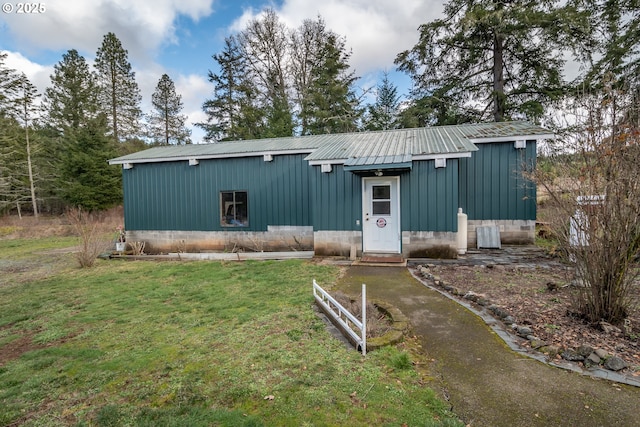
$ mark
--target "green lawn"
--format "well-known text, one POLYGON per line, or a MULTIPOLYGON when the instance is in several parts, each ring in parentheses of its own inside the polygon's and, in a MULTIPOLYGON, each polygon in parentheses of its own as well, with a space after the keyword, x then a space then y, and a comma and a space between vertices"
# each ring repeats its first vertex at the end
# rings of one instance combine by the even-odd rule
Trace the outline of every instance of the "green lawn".
POLYGON ((53 426, 65 425, 132 426, 247 426, 362 425, 456 426, 461 425, 426 386, 400 349, 392 348, 371 352, 365 358, 331 337, 313 310, 312 279, 330 288, 340 270, 307 261, 225 263, 215 262, 147 262, 99 261, 93 269, 78 269, 72 254, 60 255, 47 277, 12 279, 11 261, 46 259, 40 251, 70 244, 71 240, 0 241, 0 272, 5 278, 0 284, 0 355, 14 351, 16 356, 0 358, 0 425, 53 426))

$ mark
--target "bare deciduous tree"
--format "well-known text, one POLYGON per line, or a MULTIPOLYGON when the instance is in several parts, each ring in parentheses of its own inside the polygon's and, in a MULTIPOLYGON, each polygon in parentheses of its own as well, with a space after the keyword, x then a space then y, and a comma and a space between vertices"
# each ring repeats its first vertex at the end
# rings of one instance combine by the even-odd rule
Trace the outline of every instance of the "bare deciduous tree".
POLYGON ((553 212, 551 225, 564 251, 575 265, 577 281, 580 285, 576 303, 578 311, 588 321, 594 324, 603 321, 618 324, 624 320, 632 308, 631 290, 638 276, 637 254, 640 248, 640 151, 640 128, 626 120, 630 108, 635 108, 632 103, 625 105, 627 98, 624 93, 611 91, 601 98, 595 96, 585 97, 590 102, 581 108, 580 128, 564 141, 562 154, 551 157, 553 173, 539 169, 536 173, 538 182, 550 195, 549 204, 553 212))

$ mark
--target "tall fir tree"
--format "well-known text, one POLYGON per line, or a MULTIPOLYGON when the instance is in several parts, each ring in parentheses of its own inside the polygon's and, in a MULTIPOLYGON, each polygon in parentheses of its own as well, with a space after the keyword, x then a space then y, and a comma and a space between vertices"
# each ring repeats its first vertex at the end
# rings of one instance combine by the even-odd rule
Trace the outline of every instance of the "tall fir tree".
POLYGON ((239 45, 237 37, 232 35, 225 39, 225 45, 222 52, 211 56, 220 70, 217 74, 212 71, 208 73, 209 81, 214 84, 214 97, 203 102, 203 110, 207 116, 207 122, 195 124, 206 131, 204 139, 208 141, 222 141, 261 138, 265 113, 257 104, 256 100, 258 91, 254 83, 239 45))
POLYGON ((585 73, 576 82, 577 103, 583 103, 587 97, 595 100, 602 96, 617 111, 616 120, 636 124, 640 123, 640 111, 638 107, 640 103, 640 9, 637 0, 576 0, 572 2, 585 13, 590 13, 591 19, 588 36, 583 37, 578 47, 578 53, 585 63, 585 73))
POLYGON ((323 44, 312 68, 307 100, 303 105, 300 113, 302 120, 306 121, 309 134, 320 134, 350 132, 356 131, 361 114, 358 101, 353 90, 353 84, 357 79, 353 72, 349 71, 349 63, 350 53, 346 51, 344 39, 334 34, 329 34, 323 44))
POLYGON ((375 102, 367 107, 366 113, 364 119, 364 129, 373 131, 378 130, 386 130, 399 128, 400 124, 399 118, 400 112, 400 98, 397 87, 390 81, 388 72, 384 72, 381 83, 376 87, 376 97, 375 102))
POLYGON ((191 143, 190 137, 191 131, 185 127, 187 116, 180 114, 183 108, 183 106, 180 95, 176 93, 174 82, 171 79, 167 74, 163 74, 160 79, 152 96, 152 105, 154 109, 149 116, 149 130, 150 136, 156 144, 162 145, 177 144, 186 144, 191 143))
POLYGON ((80 207, 89 211, 103 210, 114 206, 122 202, 122 186, 120 170, 109 165, 107 160, 119 154, 108 133, 106 114, 100 114, 94 118, 88 120, 85 126, 74 129, 69 129, 66 134, 68 142, 68 147, 63 158, 59 180, 60 196, 71 206, 80 207))
POLYGON ((6 52, 0 52, 0 117, 7 117, 11 115, 11 111, 14 106, 13 100, 15 99, 15 96, 19 89, 18 78, 19 80, 19 75, 17 71, 6 66, 5 62, 8 55, 6 52))
POLYGON ((73 144, 75 134, 81 129, 90 125, 91 121, 95 120, 100 111, 99 100, 99 88, 97 84, 96 77, 91 71, 88 63, 74 48, 64 53, 61 60, 54 67, 54 73, 50 76, 51 84, 45 91, 44 104, 47 116, 45 131, 49 142, 42 147, 47 160, 41 166, 43 173, 48 179, 42 181, 41 190, 51 209, 59 211, 63 210, 68 202, 61 195, 71 183, 61 180, 62 163, 73 144))
POLYGON ((39 115, 41 108, 37 101, 39 95, 36 88, 28 79, 25 74, 21 74, 18 79, 17 83, 19 87, 18 94, 14 101, 15 105, 16 117, 22 128, 22 144, 26 162, 25 169, 26 180, 25 185, 25 189, 28 194, 31 202, 33 215, 39 217, 38 202, 36 194, 36 178, 33 151, 33 139, 31 130, 35 120, 39 115))
POLYGON ((564 28, 574 28, 584 16, 567 14, 558 0, 531 1, 479 0, 450 0, 444 7, 444 17, 422 25, 418 42, 413 48, 398 55, 396 61, 399 69, 408 73, 414 81, 413 99, 432 98, 423 106, 435 106, 429 125, 444 117, 454 117, 461 121, 475 121, 521 119, 539 120, 543 115, 545 108, 562 99, 566 89, 562 75, 563 57, 566 39, 561 32, 564 28), (563 18, 570 18, 572 22, 563 22, 563 18))
POLYGON ((298 118, 298 124, 302 135, 310 134, 309 122, 312 118, 306 111, 311 102, 311 95, 310 88, 313 77, 318 71, 314 69, 321 64, 320 58, 324 51, 323 47, 328 40, 329 36, 338 36, 326 28, 326 23, 319 15, 316 20, 307 19, 296 29, 290 34, 291 60, 291 71, 293 92, 297 106, 298 118))
POLYGON ((288 30, 279 20, 275 12, 269 9, 236 35, 227 38, 223 52, 212 56, 219 68, 219 73, 209 71, 209 80, 215 85, 213 98, 203 103, 203 109, 208 117, 208 122, 197 124, 207 131, 207 140, 220 140, 255 139, 303 134, 352 131, 357 129, 361 114, 358 99, 354 96, 353 85, 357 79, 351 71, 348 62, 350 54, 345 50, 345 39, 326 29, 324 22, 319 16, 316 21, 306 20, 298 30, 288 30))
POLYGON ((99 96, 100 102, 110 120, 110 130, 115 142, 120 142, 137 137, 140 133, 140 124, 141 112, 140 107, 141 97, 139 88, 135 79, 135 74, 131 69, 131 65, 128 61, 128 52, 123 48, 121 43, 114 33, 110 32, 104 36, 102 44, 96 54, 95 65, 100 92, 99 96))
POLYGON ((63 134, 66 129, 76 129, 85 125, 87 121, 95 117, 99 109, 98 102, 98 89, 95 78, 91 71, 84 57, 73 48, 63 55, 62 60, 54 66, 54 73, 50 76, 51 84, 45 91, 45 104, 48 116, 48 124, 57 131, 63 134))

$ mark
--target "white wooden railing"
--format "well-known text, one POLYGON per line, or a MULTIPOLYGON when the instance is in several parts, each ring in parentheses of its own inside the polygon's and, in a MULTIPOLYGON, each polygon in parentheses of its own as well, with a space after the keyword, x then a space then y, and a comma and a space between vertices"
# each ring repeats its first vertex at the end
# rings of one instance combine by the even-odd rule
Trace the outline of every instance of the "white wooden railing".
POLYGON ((329 315, 342 326, 344 331, 349 334, 356 344, 356 348, 360 347, 362 354, 366 356, 366 285, 362 284, 362 320, 359 320, 330 295, 318 285, 315 279, 313 281, 313 291, 314 297, 318 304, 325 308, 325 312, 329 315), (353 329, 355 329, 361 333, 359 334, 353 329))

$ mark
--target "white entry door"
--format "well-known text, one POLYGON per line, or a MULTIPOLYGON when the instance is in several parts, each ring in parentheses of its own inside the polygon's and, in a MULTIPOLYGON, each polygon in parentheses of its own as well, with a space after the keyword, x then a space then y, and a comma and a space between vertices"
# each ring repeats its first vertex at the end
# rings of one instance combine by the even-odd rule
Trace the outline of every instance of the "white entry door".
POLYGON ((363 252, 401 253, 401 235, 399 205, 399 177, 363 178, 363 252))

